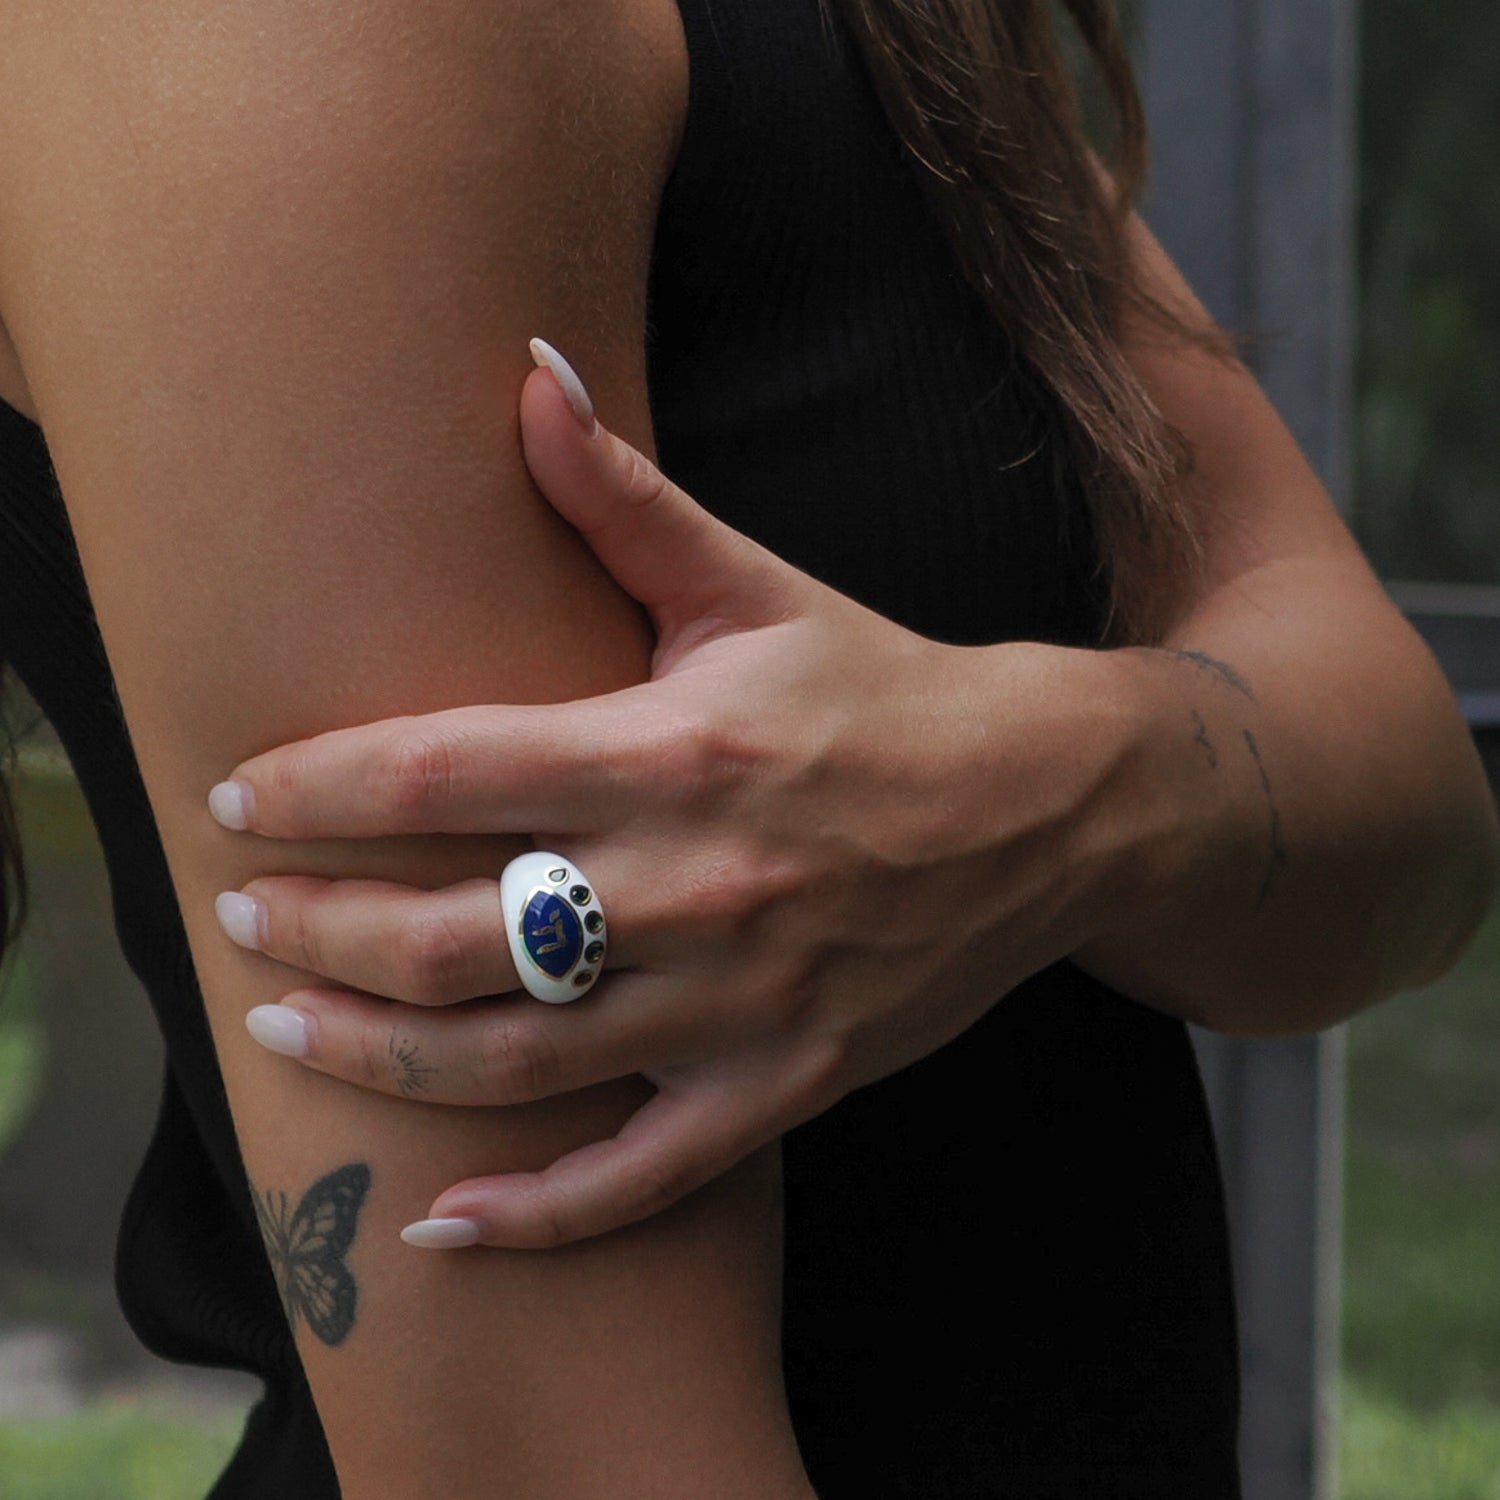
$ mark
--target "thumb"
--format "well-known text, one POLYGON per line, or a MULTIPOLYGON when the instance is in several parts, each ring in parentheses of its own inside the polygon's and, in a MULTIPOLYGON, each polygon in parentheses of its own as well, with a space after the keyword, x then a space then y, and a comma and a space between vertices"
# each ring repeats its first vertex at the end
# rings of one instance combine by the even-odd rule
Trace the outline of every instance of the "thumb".
POLYGON ((587 390, 562 355, 541 339, 531 340, 531 352, 540 368, 528 377, 520 397, 522 444, 531 476, 555 510, 581 533, 603 565, 623 588, 650 611, 660 629, 677 629, 706 614, 746 627, 771 623, 795 612, 795 596, 806 575, 712 515, 664 475, 648 457, 598 423, 587 390))

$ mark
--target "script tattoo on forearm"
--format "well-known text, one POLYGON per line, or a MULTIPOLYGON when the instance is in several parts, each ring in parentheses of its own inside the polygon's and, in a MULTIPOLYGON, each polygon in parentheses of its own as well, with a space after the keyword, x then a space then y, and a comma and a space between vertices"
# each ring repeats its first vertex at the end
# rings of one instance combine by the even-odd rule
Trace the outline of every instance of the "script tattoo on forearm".
POLYGON ((401 1093, 407 1097, 428 1091, 430 1077, 436 1074, 437 1069, 424 1063, 416 1043, 409 1038, 399 1037, 397 1032, 393 1031, 388 1041, 388 1054, 394 1080, 401 1093))
POLYGON ((252 1199, 288 1321, 294 1333, 300 1317, 324 1344, 334 1347, 343 1342, 355 1324, 359 1298, 357 1283, 344 1260, 356 1235, 358 1215, 370 1186, 371 1172, 364 1163, 349 1163, 318 1180, 306 1191, 293 1213, 286 1192, 262 1192, 251 1182, 252 1199))
POLYGON ((1256 739, 1250 730, 1246 729, 1242 734, 1259 773, 1269 815, 1270 854, 1266 873, 1257 904, 1257 911, 1263 906, 1274 890, 1279 874, 1287 862, 1288 854, 1282 839, 1280 814, 1276 804, 1269 777, 1264 765, 1256 739))
MULTIPOLYGON (((1274 892, 1289 856, 1282 836, 1281 819, 1269 776, 1255 735, 1247 728, 1241 730, 1243 740, 1258 773, 1268 816, 1270 849, 1267 865, 1256 906, 1258 912, 1274 892)), ((1230 665, 1201 651, 1168 650, 1167 655, 1180 659, 1209 674, 1251 703, 1256 702, 1255 694, 1246 680, 1230 665)), ((1218 770, 1220 763, 1219 752, 1210 737, 1206 721, 1197 708, 1191 708, 1191 714, 1194 730, 1193 741, 1204 749, 1210 770, 1218 770)))
POLYGON ((1194 742, 1202 746, 1208 757, 1209 769, 1214 770, 1218 769, 1219 760, 1217 751, 1208 735, 1207 726, 1202 716, 1197 710, 1191 710, 1194 724, 1194 742))
POLYGON ((1203 652, 1188 650, 1170 650, 1167 654, 1190 663, 1202 670, 1210 673, 1250 701, 1255 702, 1255 694, 1244 678, 1230 665, 1203 652))

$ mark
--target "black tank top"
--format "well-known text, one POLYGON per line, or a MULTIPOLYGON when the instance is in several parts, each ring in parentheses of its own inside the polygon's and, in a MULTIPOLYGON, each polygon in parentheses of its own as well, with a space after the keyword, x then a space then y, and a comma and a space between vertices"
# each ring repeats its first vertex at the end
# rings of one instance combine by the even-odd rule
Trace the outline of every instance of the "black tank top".
MULTIPOLYGON (((1234 1500, 1238 1364, 1221 1184, 1202 1090, 1185 1028, 1060 963, 1013 991, 952 1045, 851 1097, 786 1138, 785 1358, 793 1418, 810 1476, 823 1500, 1013 1496, 1034 1500, 1234 1500)), ((808 572, 913 630, 956 645, 1028 639, 1092 646, 1101 631, 1103 592, 1085 503, 1062 458, 1057 409, 963 279, 846 33, 823 24, 816 0, 679 0, 692 66, 686 135, 661 205, 648 306, 650 400, 662 468, 715 513, 808 572)), ((253 1370, 268 1390, 212 1500, 335 1500, 338 1485, 267 1266, 169 874, 133 757, 42 433, 0 403, 0 644, 62 737, 87 797, 109 861, 118 936, 158 1015, 168 1054, 159 1121, 119 1229, 118 1286, 126 1314, 146 1345, 169 1359, 253 1370)))

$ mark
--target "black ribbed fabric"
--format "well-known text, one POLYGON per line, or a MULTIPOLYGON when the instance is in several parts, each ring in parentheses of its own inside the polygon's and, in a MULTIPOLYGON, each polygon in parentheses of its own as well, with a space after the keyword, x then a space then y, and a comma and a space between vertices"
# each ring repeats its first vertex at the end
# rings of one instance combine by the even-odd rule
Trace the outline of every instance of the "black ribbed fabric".
MULTIPOLYGON (((786 1139, 786 1364, 796 1430, 822 1500, 1014 1496, 1035 1500, 1235 1500, 1237 1364, 1222 1191, 1200 1083, 1185 1029, 1060 963, 1010 994, 951 1046, 850 1098, 786 1139)), ((662 467, 716 513, 802 568, 914 630, 958 645, 1028 638, 1086 646, 1097 639, 1103 607, 1087 509, 1059 459, 1057 412, 960 276, 846 35, 822 25, 816 0, 679 0, 692 62, 690 107, 682 150, 661 207, 649 303, 650 400, 662 467)), ((169 1056, 160 1118, 121 1226, 117 1274, 123 1306, 143 1341, 170 1358, 254 1370, 269 1389, 213 1499, 335 1500, 337 1483, 263 1255, 173 891, 121 716, 42 434, 0 403, 0 642, 68 747, 110 862, 119 939, 159 1014, 169 1056)))

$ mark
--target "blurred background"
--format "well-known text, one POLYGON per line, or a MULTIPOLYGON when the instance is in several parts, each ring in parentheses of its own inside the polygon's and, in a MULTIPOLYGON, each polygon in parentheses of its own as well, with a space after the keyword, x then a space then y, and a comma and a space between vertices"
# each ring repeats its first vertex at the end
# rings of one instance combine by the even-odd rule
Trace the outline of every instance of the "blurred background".
POLYGON ((1445 0, 1440 6, 1413 0, 1365 0, 1362 9, 1360 264, 1357 427, 1357 530, 1381 573, 1389 578, 1500 586, 1500 274, 1500 183, 1492 164, 1500 139, 1500 10, 1485 0, 1445 0))
MULTIPOLYGON (((160 1053, 145 1001, 115 950, 105 882, 92 828, 66 766, 23 701, 13 697, 9 714, 19 731, 18 800, 34 894, 26 938, 0 974, 0 1494, 7 1500, 200 1500, 234 1441, 254 1384, 233 1375, 173 1370, 144 1355, 116 1311, 110 1277, 115 1225, 154 1116, 160 1053)), ((1492 269, 1500 239, 1500 184, 1490 157, 1500 138, 1500 6, 1474 1, 1366 0, 1361 8, 1358 332, 1352 521, 1394 594, 1430 636, 1447 639, 1444 661, 1473 662, 1463 697, 1485 745, 1500 722, 1500 697, 1484 689, 1500 672, 1487 621, 1500 620, 1500 284, 1492 269)), ((1348 1077, 1336 1493, 1344 1500, 1500 1500, 1500 911, 1495 912, 1460 968, 1439 984, 1380 1006, 1348 1027, 1348 1077)))

